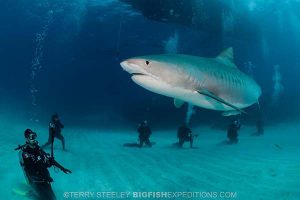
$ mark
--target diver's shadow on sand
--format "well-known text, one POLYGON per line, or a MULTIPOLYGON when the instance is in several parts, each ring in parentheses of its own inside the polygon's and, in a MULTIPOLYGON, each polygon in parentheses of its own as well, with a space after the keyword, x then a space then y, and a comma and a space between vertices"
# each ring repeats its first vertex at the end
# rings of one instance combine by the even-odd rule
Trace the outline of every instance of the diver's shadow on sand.
POLYGON ((121 146, 126 147, 134 147, 138 148, 139 146, 139 144, 135 143, 126 143, 121 146))
POLYGON ((187 146, 185 147, 180 147, 179 148, 178 143, 174 143, 172 144, 164 147, 162 148, 169 149, 174 149, 183 150, 196 149, 200 149, 200 147, 193 147, 191 148, 187 146))
POLYGON ((250 135, 250 136, 255 137, 263 136, 263 134, 260 134, 256 132, 251 134, 250 135))
POLYGON ((223 140, 225 141, 222 141, 216 144, 216 146, 228 146, 233 145, 238 143, 232 143, 227 140, 223 140))
MULTIPOLYGON (((125 143, 121 146, 125 147, 136 148, 141 148, 140 145, 141 144, 135 143, 125 143)), ((151 146, 155 145, 157 143, 155 142, 151 142, 151 146)), ((149 146, 143 146, 143 148, 152 148, 149 146)))
MULTIPOLYGON (((180 148, 179 146, 175 144, 172 144, 168 146, 161 147, 159 148, 170 149, 186 150, 191 149, 201 149, 198 147, 191 147, 193 148, 188 147, 184 147, 180 148)), ((136 148, 140 148, 140 145, 137 143, 125 143, 121 145, 123 146, 122 147, 136 148)), ((156 142, 151 142, 152 147, 156 144, 156 142)), ((151 148, 151 147, 145 146, 141 147, 144 148, 151 148)))

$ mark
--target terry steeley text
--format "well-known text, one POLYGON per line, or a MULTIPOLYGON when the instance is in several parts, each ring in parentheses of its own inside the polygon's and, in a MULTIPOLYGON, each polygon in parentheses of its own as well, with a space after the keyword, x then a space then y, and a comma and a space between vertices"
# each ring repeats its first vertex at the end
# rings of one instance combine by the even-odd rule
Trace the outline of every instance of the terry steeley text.
POLYGON ((237 198, 237 192, 64 192, 62 196, 66 199, 96 199, 94 198, 101 199, 127 199, 131 198, 136 199, 150 199, 148 198, 155 199, 217 199, 215 198, 232 199, 237 198))

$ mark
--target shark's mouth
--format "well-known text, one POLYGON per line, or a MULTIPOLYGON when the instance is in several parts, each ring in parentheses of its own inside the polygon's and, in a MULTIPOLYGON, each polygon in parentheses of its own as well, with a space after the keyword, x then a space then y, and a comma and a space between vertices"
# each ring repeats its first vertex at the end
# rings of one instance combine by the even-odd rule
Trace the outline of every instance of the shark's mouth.
POLYGON ((133 73, 130 75, 135 76, 146 76, 146 74, 140 73, 133 73))
POLYGON ((159 78, 150 74, 137 72, 133 72, 135 73, 131 73, 131 77, 144 77, 151 78, 157 80, 159 80, 159 78))

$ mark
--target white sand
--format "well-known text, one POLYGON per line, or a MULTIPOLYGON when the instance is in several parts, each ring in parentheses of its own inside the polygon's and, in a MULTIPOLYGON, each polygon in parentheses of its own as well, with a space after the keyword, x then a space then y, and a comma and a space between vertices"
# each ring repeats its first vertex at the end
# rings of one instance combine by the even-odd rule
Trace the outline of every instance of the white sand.
MULTIPOLYGON (((240 144, 229 146, 220 144, 226 137, 226 132, 203 127, 193 130, 200 134, 195 143, 196 149, 189 149, 187 143, 184 149, 171 148, 171 143, 176 142, 176 130, 168 131, 160 131, 154 130, 152 141, 158 142, 152 149, 146 148, 142 149, 123 147, 123 143, 136 141, 136 135, 135 131, 120 132, 73 130, 67 128, 64 132, 67 147, 71 152, 64 152, 60 150, 61 146, 59 141, 56 141, 55 149, 56 160, 74 172, 70 175, 66 175, 61 172, 57 173, 52 169, 51 174, 55 181, 53 187, 58 199, 63 199, 63 192, 68 191, 80 192, 85 191, 95 192, 104 191, 172 191, 194 191, 205 192, 224 191, 237 192, 237 199, 249 200, 300 199, 300 141, 299 126, 295 128, 295 124, 284 124, 274 127, 266 127, 265 135, 258 137, 250 136, 254 129, 253 127, 243 127, 240 133, 240 144)), ((0 144, 1 148, 0 155, 0 183, 1 199, 25 199, 12 193, 12 188, 18 188, 24 180, 18 161, 17 152, 13 151, 16 145, 23 142, 23 132, 26 126, 8 126, 1 123, 0 144)), ((44 143, 47 137, 47 128, 37 130, 39 140, 44 143)))

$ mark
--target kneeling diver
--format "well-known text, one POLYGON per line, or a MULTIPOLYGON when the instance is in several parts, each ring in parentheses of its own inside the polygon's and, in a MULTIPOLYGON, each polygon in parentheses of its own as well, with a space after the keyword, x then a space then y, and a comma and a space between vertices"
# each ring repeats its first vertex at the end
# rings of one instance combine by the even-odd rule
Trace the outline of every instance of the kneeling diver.
POLYGON ((140 124, 139 125, 137 131, 139 134, 139 147, 142 148, 145 143, 148 147, 152 147, 152 145, 150 141, 150 137, 152 133, 150 126, 148 124, 147 120, 145 120, 140 124))
POLYGON ((194 135, 192 134, 192 130, 189 128, 188 128, 186 124, 184 124, 178 128, 177 134, 177 138, 179 139, 178 145, 181 149, 183 146, 184 142, 190 142, 190 148, 193 148, 193 144, 194 138, 198 136, 199 135, 194 135))
POLYGON ((229 125, 229 126, 227 130, 227 137, 229 140, 228 139, 228 144, 237 144, 238 142, 238 131, 239 131, 241 127, 241 123, 239 119, 235 120, 229 125))

